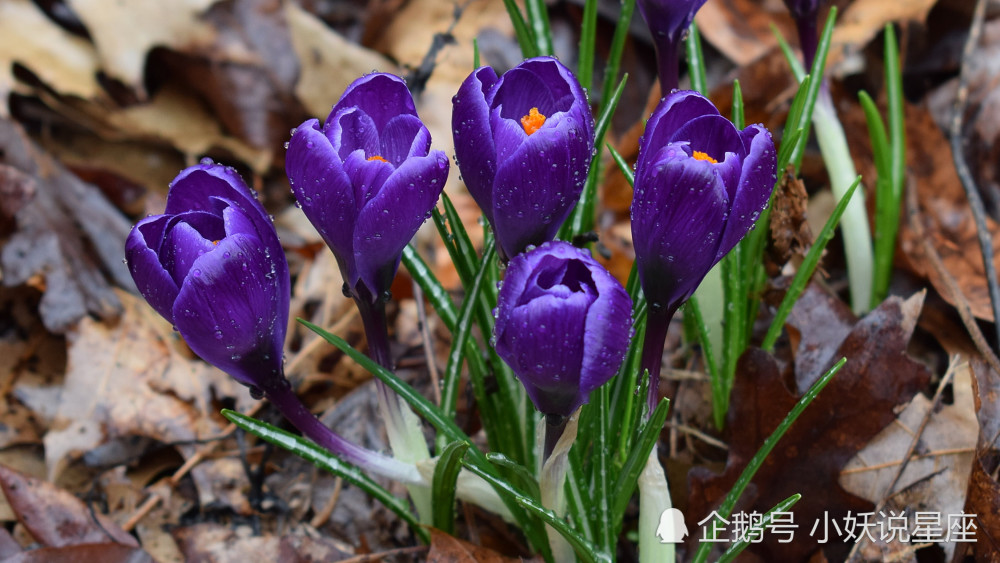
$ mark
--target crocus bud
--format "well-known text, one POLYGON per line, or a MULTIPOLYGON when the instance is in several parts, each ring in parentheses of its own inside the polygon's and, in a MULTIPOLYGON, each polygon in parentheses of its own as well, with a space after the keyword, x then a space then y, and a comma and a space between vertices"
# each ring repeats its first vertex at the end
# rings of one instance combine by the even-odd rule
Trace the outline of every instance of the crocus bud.
POLYGON ((165 214, 144 218, 132 229, 126 240, 125 253, 129 269, 140 292, 155 310, 171 322, 198 356, 221 369, 241 383, 259 389, 265 389, 285 380, 282 374, 282 348, 289 315, 290 283, 286 259, 270 219, 253 192, 233 169, 204 161, 181 172, 169 186, 165 214))
POLYGON ((706 98, 694 91, 676 91, 661 101, 648 121, 641 141, 635 176, 635 190, 631 210, 633 241, 640 278, 645 296, 652 306, 673 310, 690 296, 710 269, 746 235, 768 203, 776 177, 776 152, 770 133, 761 125, 751 125, 740 131, 706 98))
POLYGON ((684 35, 694 19, 696 12, 705 4, 706 0, 637 0, 637 6, 651 33, 657 57, 661 90, 664 96, 677 88, 679 77, 678 62, 681 51, 681 45, 684 35))
POLYGON ((631 336, 631 300, 621 284, 586 252, 567 243, 557 241, 548 243, 516 257, 510 261, 499 295, 495 328, 495 349, 520 380, 537 409, 546 415, 567 416, 587 401, 590 393, 613 377, 623 361, 631 336))
POLYGON ((403 249, 429 215, 445 184, 450 163, 442 150, 430 151, 431 135, 417 115, 412 97, 403 80, 391 74, 375 73, 361 77, 351 84, 337 103, 322 128, 317 119, 310 119, 295 130, 287 147, 286 170, 295 196, 304 212, 336 256, 346 284, 357 299, 375 303, 387 293, 400 262, 403 249))
POLYGON ((457 161, 466 185, 493 228, 501 255, 506 258, 517 255, 530 245, 539 245, 553 238, 579 198, 586 180, 594 147, 594 122, 584 91, 573 74, 556 59, 548 56, 526 60, 500 77, 489 67, 478 68, 465 80, 453 101, 453 129, 457 161))

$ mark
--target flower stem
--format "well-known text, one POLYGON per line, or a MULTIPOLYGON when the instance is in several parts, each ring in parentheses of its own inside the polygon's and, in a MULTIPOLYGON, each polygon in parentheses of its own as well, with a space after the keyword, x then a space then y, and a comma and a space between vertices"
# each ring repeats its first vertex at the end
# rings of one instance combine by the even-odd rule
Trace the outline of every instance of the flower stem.
MULTIPOLYGON (((407 463, 415 463, 430 457, 428 449, 419 420, 406 403, 380 380, 376 380, 376 384, 379 409, 386 424, 387 433, 394 458, 407 463)), ((381 366, 390 371, 395 369, 390 355, 387 321, 384 300, 378 299, 373 303, 365 294, 354 297, 365 329, 368 346, 369 356, 381 366)), ((429 524, 432 518, 431 491, 426 485, 406 485, 422 523, 429 524)))
MULTIPOLYGON (((844 241, 852 308, 855 313, 860 315, 868 310, 871 301, 874 263, 872 243, 863 192, 859 187, 849 202, 841 220, 840 227, 844 241)), ((857 176, 843 127, 837 117, 828 85, 824 83, 819 93, 813 115, 813 123, 816 136, 830 179, 831 187, 835 200, 842 199, 854 182, 857 176)))
POLYGON ((659 397, 659 387, 662 358, 667 333, 672 318, 679 305, 666 307, 650 303, 647 313, 647 320, 640 366, 642 371, 647 371, 649 375, 649 384, 647 396, 647 409, 643 418, 648 418, 657 405, 659 397))
POLYGON ((401 461, 382 455, 359 446, 347 440, 324 425, 309 411, 292 390, 289 381, 282 376, 274 384, 262 389, 265 395, 292 424, 305 436, 320 446, 351 464, 356 466, 367 472, 377 474, 396 481, 408 484, 424 483, 414 464, 401 461))
POLYGON ((668 95, 670 92, 678 88, 679 82, 679 57, 678 44, 666 40, 655 42, 655 48, 658 67, 659 80, 661 88, 661 97, 668 95))
MULTIPOLYGON (((561 516, 566 512, 565 483, 569 462, 568 454, 577 437, 579 414, 578 410, 568 417, 547 414, 544 418, 543 458, 540 471, 539 484, 542 504, 561 516)), ((571 562, 576 560, 570 545, 553 527, 546 525, 553 559, 556 563, 571 562)))

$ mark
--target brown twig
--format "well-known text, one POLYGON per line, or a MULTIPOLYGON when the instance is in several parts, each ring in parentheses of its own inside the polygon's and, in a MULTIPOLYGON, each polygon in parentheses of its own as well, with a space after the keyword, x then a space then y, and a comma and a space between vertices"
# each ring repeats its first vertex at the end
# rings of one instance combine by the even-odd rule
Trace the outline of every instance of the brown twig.
MULTIPOLYGON (((167 483, 171 489, 175 488, 182 479, 196 466, 212 454, 221 444, 221 439, 229 436, 234 433, 237 427, 233 424, 229 424, 224 428, 219 437, 206 444, 196 452, 179 468, 168 478, 167 483)), ((154 491, 121 527, 128 533, 159 504, 165 499, 158 493, 154 491)), ((258 402, 245 414, 253 416, 260 411, 264 404, 263 402, 258 402)))
POLYGON ((310 526, 314 528, 320 528, 328 521, 339 499, 343 484, 343 479, 338 476, 335 481, 334 488, 330 498, 321 510, 314 515, 310 522, 310 526))
MULTIPOLYGON (((982 254, 987 282, 995 323, 1000 323, 1000 285, 993 262, 993 247, 986 221, 986 211, 975 181, 965 159, 963 149, 963 127, 964 115, 968 101, 969 61, 982 33, 986 4, 985 0, 977 0, 968 37, 963 50, 961 62, 961 70, 949 132, 949 137, 954 164, 962 185, 967 196, 976 226, 980 249, 982 254)), ((997 339, 994 350, 1000 352, 1000 331, 997 331, 997 339)))

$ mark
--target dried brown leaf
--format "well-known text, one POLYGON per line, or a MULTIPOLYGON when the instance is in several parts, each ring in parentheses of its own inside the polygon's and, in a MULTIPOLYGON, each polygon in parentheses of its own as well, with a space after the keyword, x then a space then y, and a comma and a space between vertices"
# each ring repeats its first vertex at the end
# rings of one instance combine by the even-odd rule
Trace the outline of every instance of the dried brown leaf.
POLYGON ((3 560, 6 563, 153 563, 154 559, 145 551, 137 547, 132 547, 115 543, 93 543, 60 547, 50 547, 24 552, 3 560))
POLYGON ((96 188, 82 182, 43 152, 27 138, 22 128, 10 121, 0 119, 0 162, 32 178, 37 189, 34 197, 16 213, 17 231, 2 248, 3 283, 9 287, 25 284, 37 276, 40 281, 33 281, 46 291, 39 308, 47 329, 61 333, 85 314, 91 313, 103 318, 115 317, 120 310, 120 303, 106 279, 106 271, 120 287, 135 287, 122 261, 122 243, 130 227, 128 221, 104 197, 96 188))
POLYGON ((431 547, 427 557, 428 563, 492 563, 519 562, 523 559, 506 557, 492 550, 478 546, 452 536, 439 530, 431 528, 431 547))
POLYGON ((39 543, 47 547, 58 547, 87 544, 112 542, 126 546, 139 547, 135 538, 125 532, 111 519, 94 511, 69 492, 50 483, 27 476, 0 464, 0 485, 19 520, 39 543))
MULTIPOLYGON (((846 337, 823 344, 836 352, 825 355, 835 359, 846 356, 849 360, 817 399, 806 409, 762 465, 738 510, 764 512, 796 492, 804 496, 795 507, 795 522, 809 527, 826 513, 832 518, 842 518, 848 511, 859 512, 872 509, 871 504, 843 490, 837 482, 842 467, 895 417, 894 408, 909 401, 929 380, 928 370, 905 354, 922 302, 921 294, 905 301, 892 297, 855 324, 846 337)), ((750 458, 798 400, 800 393, 789 389, 774 357, 752 348, 740 358, 727 426, 731 448, 724 473, 716 476, 704 468, 696 468, 690 473, 691 495, 687 517, 688 522, 701 522, 728 491, 750 458)), ((816 539, 802 532, 789 544, 778 544, 773 535, 751 549, 768 561, 803 561, 821 548, 816 539)), ((815 323, 802 331, 816 329, 815 323)))

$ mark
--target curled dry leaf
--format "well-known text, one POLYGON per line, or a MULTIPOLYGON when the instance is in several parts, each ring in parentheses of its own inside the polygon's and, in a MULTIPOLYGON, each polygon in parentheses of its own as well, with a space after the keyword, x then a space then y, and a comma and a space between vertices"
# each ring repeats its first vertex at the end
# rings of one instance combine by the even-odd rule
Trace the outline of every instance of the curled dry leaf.
POLYGON ((57 547, 110 542, 132 547, 139 547, 135 538, 125 532, 111 519, 95 511, 69 492, 50 483, 26 476, 0 464, 0 486, 19 520, 39 543, 47 547, 57 547))
POLYGON ((521 558, 512 558, 506 557, 494 551, 454 537, 444 532, 431 528, 431 542, 430 551, 427 556, 428 563, 509 563, 526 561, 521 558))
MULTIPOLYGON (((872 504, 843 490, 837 482, 842 467, 895 417, 894 408, 911 400, 914 394, 925 387, 930 377, 927 368, 911 359, 905 352, 922 305, 921 293, 905 301, 893 296, 855 324, 844 338, 825 341, 822 346, 833 351, 827 365, 811 364, 824 370, 842 356, 849 361, 798 419, 763 464, 736 511, 763 513, 796 492, 804 497, 793 509, 799 529, 791 543, 781 544, 774 540, 781 536, 767 535, 762 543, 749 548, 768 561, 803 561, 822 548, 835 551, 847 547, 832 541, 824 546, 807 533, 812 524, 825 516, 841 518, 848 512, 871 511, 872 504)), ((761 350, 749 349, 739 360, 727 426, 731 448, 724 473, 714 476, 708 469, 699 467, 690 472, 691 493, 686 521, 701 522, 726 494, 752 456, 799 399, 800 393, 789 389, 785 381, 798 379, 800 374, 782 374, 776 359, 761 350)), ((804 331, 816 329, 817 322, 800 329, 804 331)), ((811 335, 803 335, 803 341, 819 341, 811 335)), ((689 542, 696 542, 701 530, 691 536, 689 542)), ((812 307, 823 306, 817 300, 812 307)))

